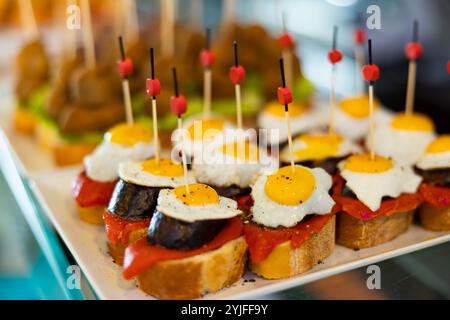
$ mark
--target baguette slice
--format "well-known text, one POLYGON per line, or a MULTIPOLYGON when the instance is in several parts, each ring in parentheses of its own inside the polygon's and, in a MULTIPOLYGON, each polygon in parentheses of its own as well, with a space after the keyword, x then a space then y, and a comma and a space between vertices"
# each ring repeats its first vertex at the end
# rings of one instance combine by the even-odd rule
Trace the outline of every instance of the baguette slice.
POLYGON ((442 209, 433 206, 425 202, 419 209, 420 220, 424 228, 435 231, 446 231, 450 230, 450 206, 442 209))
POLYGON ((108 245, 109 253, 113 259, 113 262, 121 266, 123 265, 123 261, 126 247, 132 243, 146 236, 147 235, 148 227, 144 228, 143 228, 132 231, 129 235, 127 244, 125 245, 120 241, 116 244, 114 244, 108 241, 108 245))
POLYGON ((162 261, 155 264, 145 272, 137 276, 137 281, 141 290, 148 294, 161 299, 191 299, 200 297, 209 292, 216 292, 223 288, 232 284, 240 279, 244 271, 247 253, 247 245, 243 236, 231 241, 219 248, 196 256, 176 260, 162 261))
POLYGON ((357 249, 370 247, 390 241, 406 231, 412 223, 414 210, 410 211, 396 213, 390 216, 382 215, 370 220, 360 220, 344 212, 338 213, 337 228, 337 238, 336 242, 339 244, 350 248, 357 249))
POLYGON ((102 218, 104 210, 105 210, 105 206, 104 206, 82 207, 78 205, 77 204, 77 208, 80 219, 87 223, 92 224, 100 225, 104 224, 103 218, 102 218))
POLYGON ((257 263, 250 262, 250 269, 255 273, 267 279, 274 279, 287 278, 305 272, 330 255, 334 249, 335 245, 335 228, 336 218, 335 216, 327 222, 320 232, 316 233, 309 239, 302 244, 299 248, 292 249, 289 240, 277 246, 264 261, 257 263))

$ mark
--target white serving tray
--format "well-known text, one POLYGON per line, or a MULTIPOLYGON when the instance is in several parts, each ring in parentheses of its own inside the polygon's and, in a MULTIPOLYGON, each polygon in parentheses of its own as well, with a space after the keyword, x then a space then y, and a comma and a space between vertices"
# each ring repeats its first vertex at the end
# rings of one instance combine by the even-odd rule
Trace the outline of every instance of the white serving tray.
MULTIPOLYGON (((103 227, 89 225, 79 220, 76 210, 75 203, 70 194, 72 181, 79 171, 75 168, 35 174, 31 178, 31 187, 40 203, 85 274, 94 290, 101 299, 153 299, 139 290, 133 281, 125 281, 121 275, 121 268, 113 263, 107 252, 106 245, 106 235, 103 227)), ((243 279, 231 287, 214 294, 209 294, 204 298, 213 299, 236 299, 253 298, 307 283, 346 271, 442 243, 450 240, 450 233, 432 232, 426 231, 419 226, 413 225, 408 232, 388 243, 371 248, 357 251, 337 246, 332 255, 307 273, 286 280, 264 280, 250 272, 246 273, 243 279), (243 281, 246 279, 255 279, 255 282, 243 281)))

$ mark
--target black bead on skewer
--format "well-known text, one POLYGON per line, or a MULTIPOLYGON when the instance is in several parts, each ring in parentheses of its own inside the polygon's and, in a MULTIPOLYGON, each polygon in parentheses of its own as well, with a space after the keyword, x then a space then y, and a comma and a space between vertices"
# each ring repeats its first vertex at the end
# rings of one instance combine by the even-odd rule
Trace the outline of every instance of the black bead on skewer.
MULTIPOLYGON (((284 66, 284 62, 282 58, 280 58, 279 61, 280 69, 280 73, 281 77, 282 87, 285 88, 286 86, 285 73, 284 66)), ((285 104, 285 111, 288 112, 288 104, 285 104)))
POLYGON ((122 61, 126 60, 125 59, 125 52, 124 47, 123 40, 122 36, 119 36, 118 38, 119 42, 119 46, 121 58, 122 61))
POLYGON ((174 90, 175 96, 178 97, 179 95, 179 91, 177 77, 176 68, 174 67, 173 66, 172 71, 173 78, 174 90))
POLYGON ((151 72, 151 79, 155 80, 155 73, 154 56, 154 48, 152 48, 154 47, 150 48, 150 56, 151 72))
MULTIPOLYGON (((369 65, 372 65, 373 64, 372 55, 372 40, 370 39, 368 39, 368 57, 369 65)), ((374 81, 369 81, 369 85, 373 86, 374 81)))
POLYGON ((236 68, 238 65, 238 50, 237 43, 235 40, 233 43, 234 59, 234 63, 236 68))
POLYGON ((337 38, 338 28, 339 27, 335 26, 333 28, 333 34, 332 45, 332 49, 335 50, 337 46, 337 38))
POLYGON ((414 20, 413 27, 412 41, 414 42, 418 42, 418 30, 419 24, 417 20, 414 20))
POLYGON ((211 48, 211 30, 210 28, 206 28, 206 49, 210 50, 209 49, 211 48))

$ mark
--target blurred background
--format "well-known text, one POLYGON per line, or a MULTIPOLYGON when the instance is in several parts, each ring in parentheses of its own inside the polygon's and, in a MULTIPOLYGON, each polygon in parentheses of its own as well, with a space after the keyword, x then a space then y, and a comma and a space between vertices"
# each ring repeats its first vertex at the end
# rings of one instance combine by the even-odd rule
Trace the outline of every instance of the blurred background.
MULTIPOLYGON (((450 79, 445 66, 450 57, 450 1, 446 0, 239 0, 232 1, 212 0, 179 0, 177 4, 178 25, 180 38, 195 30, 201 34, 206 26, 213 30, 213 37, 219 38, 224 20, 229 19, 238 24, 262 26, 270 36, 276 37, 282 30, 281 15, 285 13, 285 24, 296 40, 302 73, 321 92, 326 94, 330 83, 330 68, 326 55, 331 46, 333 25, 339 26, 338 46, 344 53, 344 61, 338 66, 337 92, 342 96, 354 94, 357 90, 360 77, 355 67, 353 31, 357 28, 365 28, 368 37, 373 39, 373 61, 380 66, 381 76, 375 87, 376 94, 383 104, 394 111, 404 109, 408 63, 404 54, 404 45, 411 40, 413 20, 417 19, 420 25, 419 38, 424 48, 424 56, 418 63, 418 69, 415 108, 432 116, 440 133, 448 133, 450 126, 450 79), (369 5, 377 5, 381 10, 381 30, 368 30, 364 25, 369 15, 366 11, 369 5), (226 12, 225 2, 235 2, 232 14, 226 12)), ((369 291, 365 285, 366 274, 363 268, 263 298, 356 299, 368 298, 381 299, 450 299, 450 244, 444 244, 380 263, 383 274, 382 290, 369 291)), ((0 174, 0 299, 35 299, 96 298, 85 282, 82 292, 68 292, 39 243, 37 230, 23 214, 5 182, 4 176, 0 174)), ((10 78, 14 71, 12 62, 23 41, 17 0, 0 0, 0 79, 10 78)), ((61 27, 67 5, 67 0, 32 0, 33 8, 47 49, 55 59, 62 54, 61 47, 65 34, 61 27)), ((107 47, 114 29, 115 9, 110 0, 90 0, 99 59, 109 54, 107 47)), ((137 0, 139 27, 149 43, 155 43, 159 41, 154 28, 159 20, 160 4, 157 0, 137 0)), ((74 260, 55 233, 54 247, 45 250, 59 250, 69 262, 74 260)), ((259 34, 255 32, 253 40, 258 41, 259 34)), ((0 99, 9 93, 1 91, 0 99)), ((277 61, 265 61, 268 65, 277 61)))

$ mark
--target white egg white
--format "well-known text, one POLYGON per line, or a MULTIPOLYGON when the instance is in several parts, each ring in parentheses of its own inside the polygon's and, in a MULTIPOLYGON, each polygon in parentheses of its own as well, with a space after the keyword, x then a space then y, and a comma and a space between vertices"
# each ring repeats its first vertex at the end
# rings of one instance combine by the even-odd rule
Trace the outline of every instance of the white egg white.
MULTIPOLYGON (((377 125, 374 130, 375 152, 380 155, 391 158, 399 164, 412 165, 418 161, 428 145, 435 137, 435 132, 429 132, 393 129, 389 123, 385 123, 384 125, 377 125)), ((370 144, 369 137, 367 137, 366 142, 367 149, 370 148, 370 144)))
MULTIPOLYGON (((153 187, 170 187, 174 188, 179 186, 184 185, 185 181, 184 179, 184 175, 175 177, 156 175, 146 171, 142 170, 142 162, 138 161, 127 161, 119 164, 119 177, 127 182, 142 186, 153 187)), ((192 171, 188 171, 188 183, 195 183, 195 178, 192 171)))
MULTIPOLYGON (((263 135, 262 139, 266 144, 271 145, 286 142, 288 138, 288 135, 285 118, 273 115, 262 109, 258 116, 258 124, 259 128, 268 130, 263 135)), ((298 116, 291 116, 290 119, 292 134, 295 135, 323 127, 325 124, 324 119, 320 113, 312 111, 307 111, 298 116)))
POLYGON ((95 149, 93 153, 84 158, 84 164, 86 171, 88 177, 96 181, 103 182, 110 182, 116 180, 118 177, 118 168, 120 163, 127 160, 144 160, 154 155, 154 148, 153 143, 147 143, 139 142, 132 146, 125 146, 113 143, 107 140, 105 140, 95 149))
POLYGON ((254 181, 259 174, 272 172, 276 170, 278 166, 278 161, 270 156, 263 150, 259 148, 259 160, 246 160, 237 158, 231 155, 225 154, 220 151, 221 145, 215 148, 209 154, 205 153, 202 158, 195 158, 193 164, 193 171, 198 182, 207 184, 218 187, 227 187, 235 185, 242 188, 249 187, 254 181))
POLYGON ((425 170, 450 168, 450 151, 444 151, 446 152, 430 153, 424 153, 419 160, 416 165, 419 168, 425 170))
POLYGON ((339 163, 340 173, 342 177, 346 180, 346 186, 350 188, 357 198, 371 210, 375 211, 380 208, 383 197, 391 197, 395 198, 404 193, 415 193, 421 182, 422 178, 414 173, 414 172, 410 166, 396 164, 390 169, 384 172, 376 173, 366 173, 354 172, 344 168, 344 161, 339 163))
POLYGON ((299 223, 307 214, 315 214, 324 215, 330 213, 335 203, 328 192, 332 185, 332 180, 330 175, 320 168, 311 169, 304 167, 314 175, 315 181, 315 187, 313 192, 307 200, 300 204, 296 205, 284 205, 276 202, 269 198, 265 192, 265 185, 267 180, 267 176, 263 175, 258 178, 253 186, 251 194, 254 200, 254 205, 252 209, 253 217, 253 221, 268 227, 292 227, 299 223))
POLYGON ((217 204, 197 205, 188 205, 179 199, 178 199, 173 190, 165 189, 160 191, 158 199, 157 210, 170 217, 179 220, 187 222, 192 222, 206 220, 228 219, 239 215, 242 213, 237 207, 237 202, 231 199, 219 196, 219 201, 217 204))

